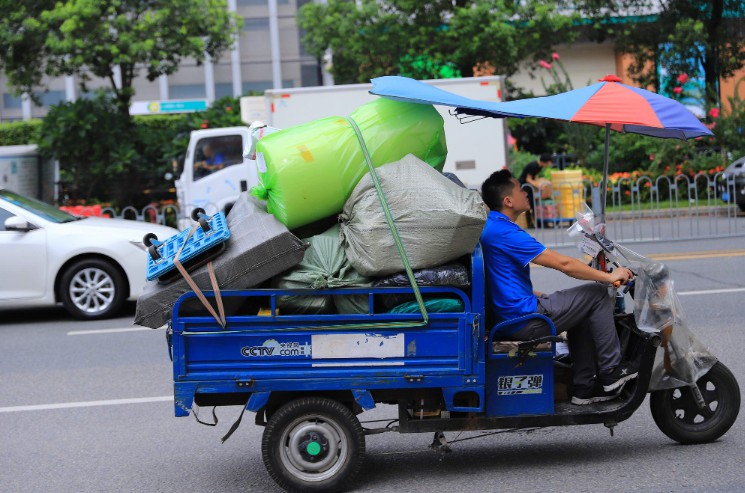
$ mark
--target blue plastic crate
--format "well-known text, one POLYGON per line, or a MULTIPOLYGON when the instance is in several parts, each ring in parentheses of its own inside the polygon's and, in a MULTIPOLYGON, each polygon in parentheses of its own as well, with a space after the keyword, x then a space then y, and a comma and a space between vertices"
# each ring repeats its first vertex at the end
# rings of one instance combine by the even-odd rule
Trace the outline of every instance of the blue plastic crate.
MULTIPOLYGON (((211 229, 205 233, 201 227, 197 227, 185 246, 180 257, 180 261, 188 270, 217 255, 224 249, 226 240, 231 236, 224 212, 219 212, 206 219, 211 229)), ((150 281, 161 278, 170 272, 176 269, 174 262, 175 257, 179 250, 185 242, 191 228, 172 236, 156 247, 160 258, 155 260, 148 254, 147 280, 150 281)))

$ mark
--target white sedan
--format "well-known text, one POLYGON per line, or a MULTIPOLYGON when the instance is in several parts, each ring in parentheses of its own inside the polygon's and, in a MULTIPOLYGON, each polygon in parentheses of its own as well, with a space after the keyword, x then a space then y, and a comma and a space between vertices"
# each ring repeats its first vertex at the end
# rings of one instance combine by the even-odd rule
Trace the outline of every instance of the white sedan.
POLYGON ((137 299, 146 281, 147 255, 142 239, 146 233, 153 233, 163 240, 179 232, 175 229, 155 224, 117 219, 73 216, 41 201, 20 195, 9 190, 0 189, 0 307, 14 307, 53 305, 60 302, 72 316, 82 319, 98 319, 112 316, 118 312, 127 299, 137 299))

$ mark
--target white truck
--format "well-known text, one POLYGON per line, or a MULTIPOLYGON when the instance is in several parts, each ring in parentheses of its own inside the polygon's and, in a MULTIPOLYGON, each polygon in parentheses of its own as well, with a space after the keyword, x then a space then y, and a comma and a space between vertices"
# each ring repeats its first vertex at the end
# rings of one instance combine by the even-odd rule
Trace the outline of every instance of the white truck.
MULTIPOLYGON (((193 131, 184 160, 183 170, 176 182, 178 202, 185 218, 193 207, 203 207, 208 213, 229 208, 243 189, 249 189, 258 183, 258 177, 255 162, 243 158, 243 151, 250 146, 250 127, 230 127, 193 131), (215 166, 205 165, 212 150, 216 150, 220 162, 215 166)), ((379 97, 369 94, 372 84, 356 84, 272 90, 267 90, 263 96, 241 97, 241 117, 247 125, 260 121, 271 127, 282 129, 330 116, 347 116, 360 106, 379 97)), ((468 187, 477 188, 489 175, 507 164, 506 127, 503 120, 488 118, 464 125, 448 113, 449 108, 436 107, 444 117, 448 154, 443 172, 452 172, 468 187)), ((502 101, 502 76, 487 76, 470 78, 433 80, 424 82, 454 93, 475 99, 494 101, 502 101)))

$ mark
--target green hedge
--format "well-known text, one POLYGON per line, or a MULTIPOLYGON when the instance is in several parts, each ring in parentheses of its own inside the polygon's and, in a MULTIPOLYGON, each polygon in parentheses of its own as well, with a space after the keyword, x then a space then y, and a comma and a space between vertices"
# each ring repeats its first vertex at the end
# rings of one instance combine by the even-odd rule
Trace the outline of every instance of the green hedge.
POLYGON ((37 144, 39 139, 39 131, 43 120, 36 119, 27 121, 0 123, 0 146, 22 145, 37 144))

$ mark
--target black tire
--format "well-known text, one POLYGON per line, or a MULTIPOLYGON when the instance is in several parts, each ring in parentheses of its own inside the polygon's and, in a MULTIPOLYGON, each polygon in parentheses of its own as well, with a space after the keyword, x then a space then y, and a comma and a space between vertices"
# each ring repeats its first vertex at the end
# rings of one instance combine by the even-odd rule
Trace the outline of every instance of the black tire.
POLYGON ((110 317, 118 313, 122 307, 127 297, 126 288, 127 284, 123 275, 112 263, 101 259, 83 259, 74 263, 67 268, 60 279, 60 298, 65 308, 73 317, 83 320, 94 320, 110 317))
POLYGON ((715 441, 730 429, 738 415, 740 407, 740 392, 738 384, 733 374, 723 363, 717 362, 709 371, 696 382, 707 404, 706 410, 699 410, 692 391, 688 387, 655 391, 650 395, 650 405, 653 418, 660 430, 670 438, 682 444, 697 444, 715 441))
POLYGON ((339 491, 352 482, 361 469, 365 452, 365 441, 363 429, 353 413, 338 401, 319 397, 308 397, 289 402, 273 413, 264 431, 262 441, 262 455, 265 466, 275 482, 289 492, 332 492, 339 491))
POLYGON ((153 233, 148 233, 144 235, 143 239, 143 243, 146 247, 150 247, 152 244, 152 240, 158 240, 157 236, 153 233))
POLYGON ((153 261, 158 261, 161 257, 160 253, 158 252, 156 247, 154 245, 150 245, 147 249, 148 252, 153 261))
POLYGON ((191 217, 193 221, 198 221, 200 217, 200 214, 205 214, 205 210, 202 208, 194 208, 191 213, 191 217))

